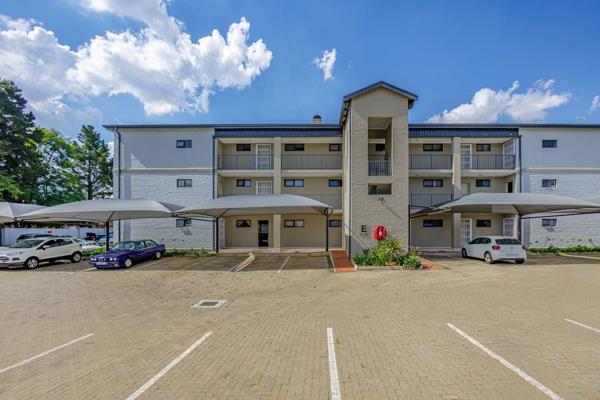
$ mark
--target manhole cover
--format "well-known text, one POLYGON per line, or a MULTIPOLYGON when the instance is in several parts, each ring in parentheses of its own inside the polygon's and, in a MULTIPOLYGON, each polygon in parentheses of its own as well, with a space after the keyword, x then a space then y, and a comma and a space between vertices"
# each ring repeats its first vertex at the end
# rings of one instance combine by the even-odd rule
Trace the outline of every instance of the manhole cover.
POLYGON ((192 308, 198 308, 205 309, 218 308, 223 305, 226 301, 227 300, 201 300, 192 306, 192 308))

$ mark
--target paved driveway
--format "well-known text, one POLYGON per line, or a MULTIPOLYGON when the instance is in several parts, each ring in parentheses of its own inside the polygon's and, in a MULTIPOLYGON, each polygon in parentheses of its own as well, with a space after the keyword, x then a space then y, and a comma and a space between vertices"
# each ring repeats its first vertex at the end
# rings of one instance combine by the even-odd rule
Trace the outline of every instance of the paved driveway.
POLYGON ((139 264, 131 270, 87 271, 87 264, 46 266, 36 270, 0 271, 0 399, 214 399, 591 399, 600 398, 600 329, 600 265, 600 261, 537 256, 525 265, 501 264, 490 266, 478 261, 449 258, 435 259, 446 269, 426 271, 380 271, 339 274, 330 273, 325 257, 285 257, 261 257, 241 272, 228 272, 242 257, 171 258, 139 264), (227 301, 218 309, 191 309, 201 299, 227 301))

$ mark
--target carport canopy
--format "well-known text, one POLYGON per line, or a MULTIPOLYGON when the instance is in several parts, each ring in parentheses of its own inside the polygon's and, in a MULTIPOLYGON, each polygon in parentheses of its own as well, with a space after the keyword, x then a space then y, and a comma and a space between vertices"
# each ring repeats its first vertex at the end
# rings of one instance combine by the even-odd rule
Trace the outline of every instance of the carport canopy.
POLYGON ((18 218, 24 214, 37 210, 44 208, 44 206, 37 205, 33 204, 17 203, 4 202, 0 202, 0 225, 14 222, 18 218))

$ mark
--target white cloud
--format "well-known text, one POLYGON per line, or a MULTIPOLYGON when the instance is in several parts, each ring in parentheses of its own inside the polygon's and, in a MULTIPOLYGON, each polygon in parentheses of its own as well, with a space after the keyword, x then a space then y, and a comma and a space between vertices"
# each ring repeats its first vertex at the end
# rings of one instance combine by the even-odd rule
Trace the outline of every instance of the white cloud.
POLYGON ((111 158, 114 158, 114 141, 111 141, 107 142, 108 150, 109 148, 109 153, 111 158))
POLYGON ((336 60, 337 53, 335 48, 331 50, 323 50, 321 58, 314 58, 313 62, 317 67, 323 71, 323 78, 325 81, 333 79, 333 70, 336 60))
POLYGON ((511 119, 520 122, 540 121, 546 118, 549 110, 563 105, 570 101, 571 96, 570 92, 554 93, 554 80, 545 80, 539 80, 530 88, 523 93, 517 92, 520 83, 516 81, 507 90, 493 90, 489 88, 482 88, 475 93, 471 101, 460 105, 451 110, 446 110, 429 118, 427 122, 438 123, 488 123, 495 122, 502 116, 507 116, 511 119))
POLYGON ((0 70, 5 78, 12 79, 20 86, 39 120, 58 120, 62 114, 66 118, 75 114, 91 112, 93 117, 98 117, 99 110, 90 107, 85 103, 94 96, 126 94, 132 95, 142 103, 147 114, 163 115, 181 111, 208 112, 209 97, 217 91, 229 88, 244 89, 271 64, 272 53, 261 39, 248 43, 250 24, 243 16, 239 22, 231 24, 225 37, 216 29, 210 35, 193 41, 189 34, 182 31, 182 24, 168 15, 164 0, 143 0, 136 2, 109 0, 86 0, 85 5, 92 11, 113 13, 119 16, 135 18, 148 26, 139 32, 111 32, 95 37, 77 49, 61 44, 54 33, 32 20, 14 19, 0 15, 0 70), (76 103, 81 107, 73 109, 76 103))
POLYGON ((600 109, 600 96, 596 95, 592 100, 592 103, 590 107, 589 112, 590 114, 599 109, 600 109))

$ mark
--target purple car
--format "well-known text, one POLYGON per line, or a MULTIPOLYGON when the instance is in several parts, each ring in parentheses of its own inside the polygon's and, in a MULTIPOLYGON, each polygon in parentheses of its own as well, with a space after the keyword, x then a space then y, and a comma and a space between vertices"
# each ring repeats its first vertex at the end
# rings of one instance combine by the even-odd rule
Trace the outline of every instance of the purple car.
POLYGON ((158 244, 152 240, 137 240, 133 241, 125 241, 117 243, 107 252, 99 255, 92 256, 89 261, 91 265, 98 269, 113 268, 130 268, 134 263, 150 259, 158 259, 162 257, 165 252, 165 248, 164 244, 158 244))

